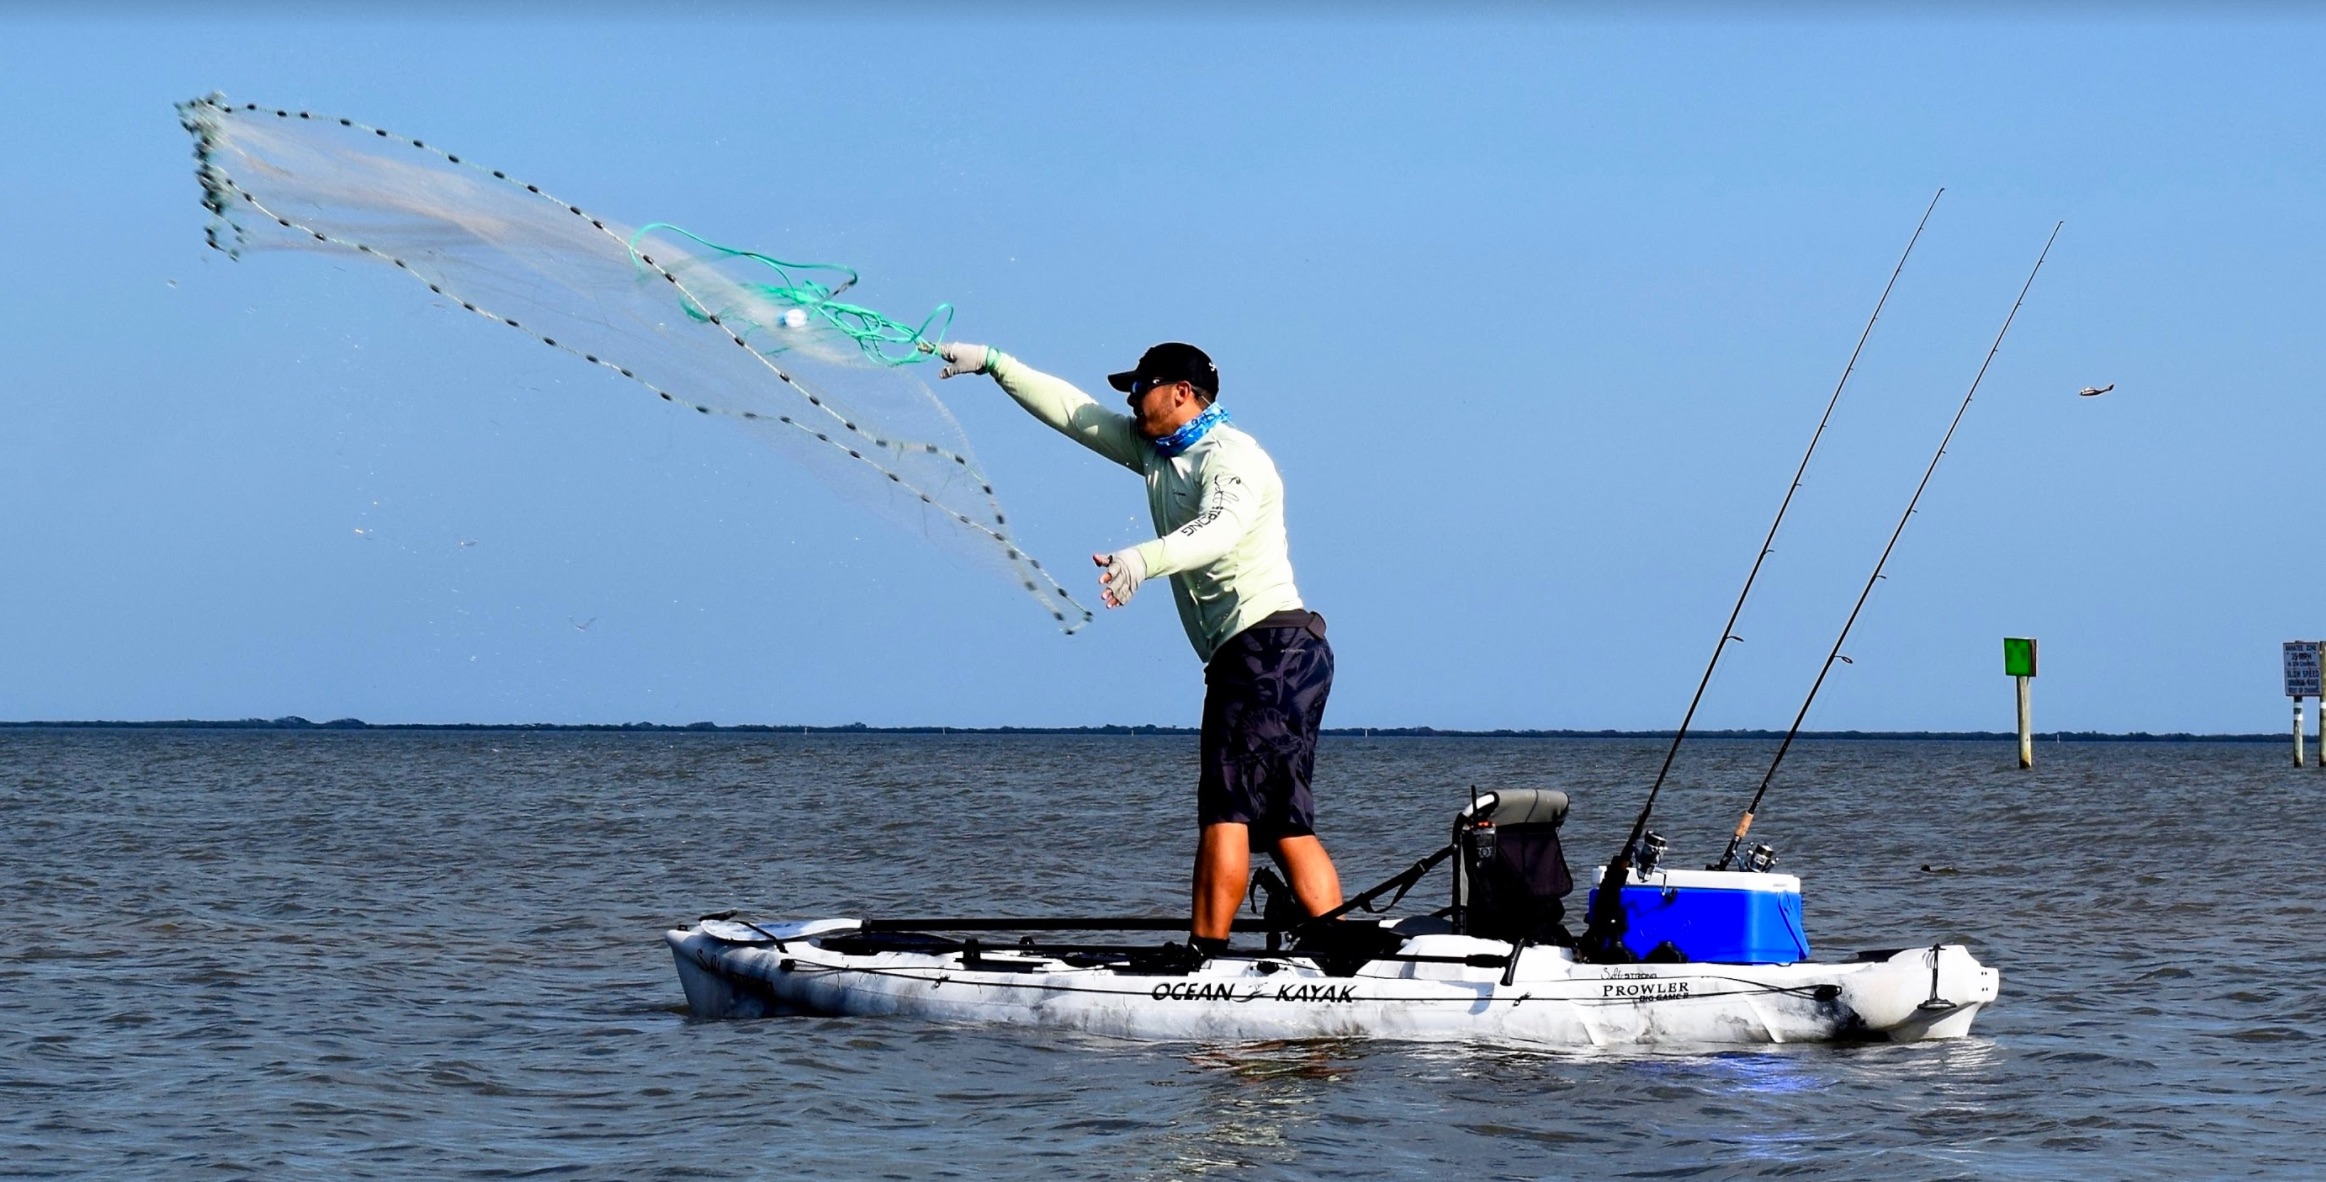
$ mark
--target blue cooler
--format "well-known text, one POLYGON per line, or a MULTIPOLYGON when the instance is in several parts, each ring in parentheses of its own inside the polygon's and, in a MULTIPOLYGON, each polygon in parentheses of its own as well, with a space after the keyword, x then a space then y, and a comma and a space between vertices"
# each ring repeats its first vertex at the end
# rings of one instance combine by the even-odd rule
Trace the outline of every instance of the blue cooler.
MULTIPOLYGON (((1624 945, 1642 958, 1667 940, 1684 952, 1690 961, 1743 964, 1785 964, 1810 960, 1810 951, 1803 924, 1800 885, 1797 876, 1762 872, 1659 870, 1626 883, 1621 894, 1627 922, 1624 945)), ((1604 877, 1603 866, 1594 880, 1604 877)))

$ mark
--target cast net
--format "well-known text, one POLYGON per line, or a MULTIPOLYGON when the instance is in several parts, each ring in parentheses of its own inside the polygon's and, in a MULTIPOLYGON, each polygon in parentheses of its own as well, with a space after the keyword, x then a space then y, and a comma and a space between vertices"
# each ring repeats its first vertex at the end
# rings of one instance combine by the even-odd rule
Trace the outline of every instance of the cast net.
POLYGON ((958 422, 916 374, 951 315, 945 306, 918 324, 904 324, 841 298, 858 277, 844 266, 796 263, 718 245, 664 223, 628 227, 431 144, 340 118, 225 101, 216 95, 178 105, 183 125, 194 138, 211 245, 233 257, 254 249, 304 249, 362 257, 407 273, 446 300, 649 390, 669 403, 737 424, 812 471, 844 498, 868 507, 949 553, 1009 578, 1071 633, 1091 618, 1017 542, 958 422))

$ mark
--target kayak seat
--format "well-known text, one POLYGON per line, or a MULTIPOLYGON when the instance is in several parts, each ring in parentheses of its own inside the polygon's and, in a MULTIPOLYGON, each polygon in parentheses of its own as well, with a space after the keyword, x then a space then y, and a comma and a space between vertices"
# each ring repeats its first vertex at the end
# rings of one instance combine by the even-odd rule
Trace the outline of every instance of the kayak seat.
POLYGON ((1556 790, 1515 788, 1482 794, 1455 818, 1455 841, 1459 850, 1454 870, 1452 919, 1457 931, 1485 939, 1556 945, 1570 945, 1573 939, 1564 926, 1564 899, 1574 884, 1558 835, 1568 810, 1568 796, 1556 790))

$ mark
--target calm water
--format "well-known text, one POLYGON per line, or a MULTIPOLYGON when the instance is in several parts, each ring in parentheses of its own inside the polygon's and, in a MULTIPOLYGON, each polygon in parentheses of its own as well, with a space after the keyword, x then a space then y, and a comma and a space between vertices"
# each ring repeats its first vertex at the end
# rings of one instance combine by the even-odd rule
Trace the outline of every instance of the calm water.
MULTIPOLYGON (((2004 973, 2004 994, 1968 1041, 1914 1046, 1797 1047, 1718 1054, 1550 1054, 1343 1043, 1153 1046, 878 1020, 689 1021, 659 931, 702 912, 743 904, 764 913, 1179 911, 1191 841, 1193 742, 1186 739, 8 731, 0 747, 0 1176, 561 1177, 1786 1177, 1809 1178, 2314 1177, 2326 1172, 2326 921, 2326 771, 2291 769, 2274 745, 2047 745, 2024 774, 2002 744, 1822 742, 1798 751, 1757 829, 1805 879, 1811 936, 1827 955, 1959 936, 2004 973)), ((1630 741, 1338 740, 1320 758, 1321 827, 1352 885, 1386 876, 1434 847, 1469 784, 1558 786, 1576 796, 1569 846, 1583 864, 1613 844, 1658 750, 1630 741)), ((1663 823, 1681 865, 1711 857, 1766 746, 1696 745, 1663 823)))

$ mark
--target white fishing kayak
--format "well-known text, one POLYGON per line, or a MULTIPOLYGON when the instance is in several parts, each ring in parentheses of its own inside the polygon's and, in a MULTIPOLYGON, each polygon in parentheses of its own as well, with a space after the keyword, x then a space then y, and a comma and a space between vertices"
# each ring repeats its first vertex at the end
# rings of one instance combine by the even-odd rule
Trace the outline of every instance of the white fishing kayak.
POLYGON ((1999 975, 1956 944, 1866 954, 1849 962, 1780 964, 1588 964, 1562 946, 1525 947, 1510 969, 1511 943, 1426 930, 1429 920, 1389 929, 1404 937, 1395 952, 1336 977, 1298 953, 1234 951, 1184 975, 1144 973, 1127 965, 1073 964, 1074 956, 997 947, 914 948, 912 940, 867 939, 860 920, 840 918, 765 925, 712 918, 666 934, 691 1011, 701 1018, 743 1018, 785 1013, 907 1017, 937 1021, 1020 1026, 1143 1040, 1230 1041, 1348 1037, 1584 1047, 1635 1045, 1726 1046, 1850 1039, 1909 1041, 1961 1037, 1999 990, 1999 975))

